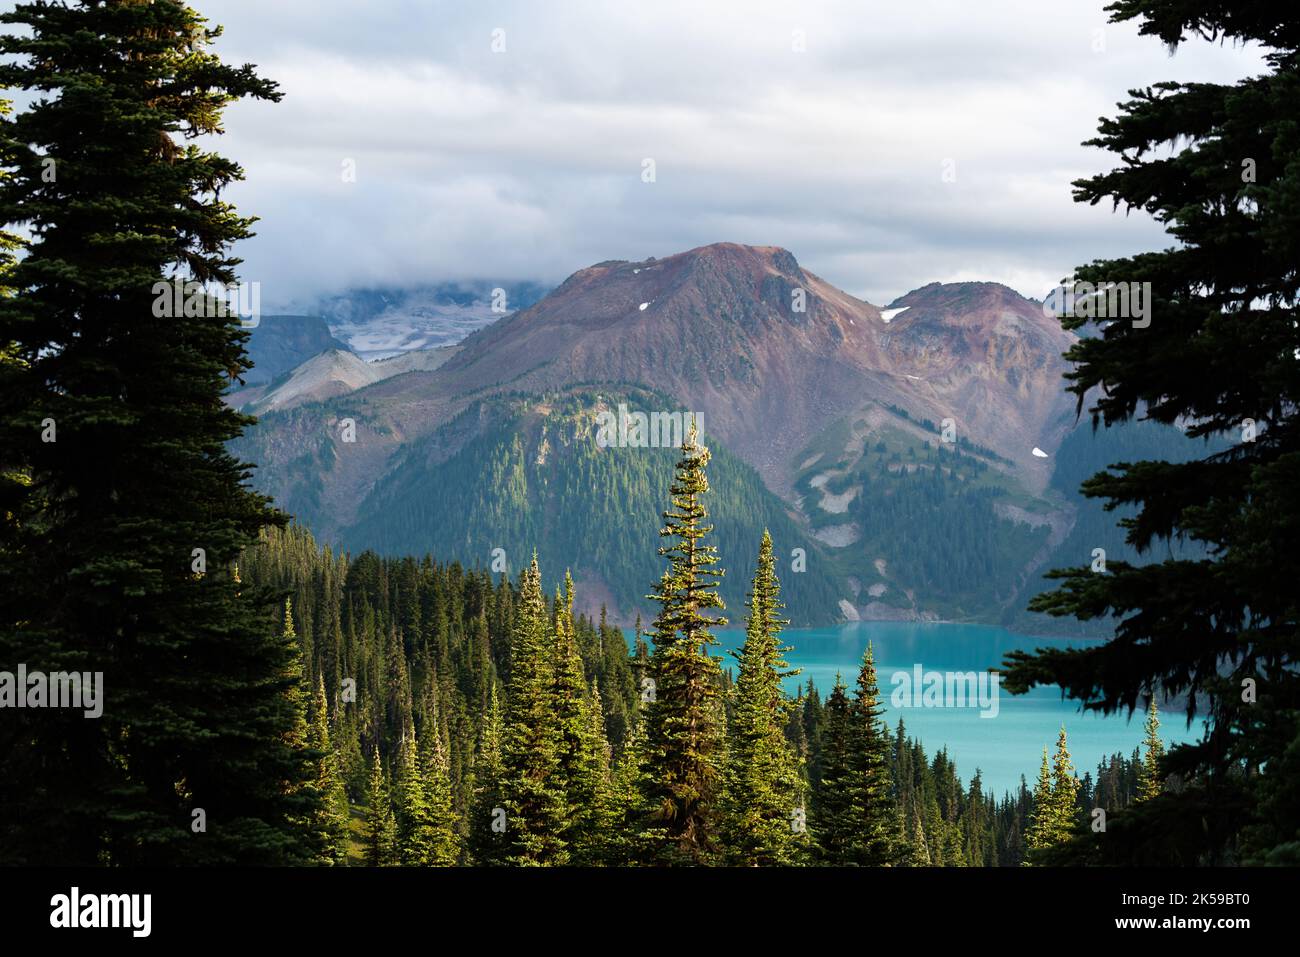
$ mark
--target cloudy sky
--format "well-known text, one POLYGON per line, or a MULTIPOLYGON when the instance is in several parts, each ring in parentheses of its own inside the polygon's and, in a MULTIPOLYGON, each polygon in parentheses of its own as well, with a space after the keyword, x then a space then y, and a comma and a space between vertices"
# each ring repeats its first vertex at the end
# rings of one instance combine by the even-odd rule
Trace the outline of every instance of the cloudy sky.
POLYGON ((662 256, 715 241, 784 246, 808 269, 880 305, 925 282, 988 278, 1037 297, 1078 263, 1167 243, 1150 219, 1072 203, 1069 181, 1113 165, 1107 153, 1080 145, 1130 88, 1166 79, 1228 81, 1260 71, 1259 51, 1195 41, 1172 57, 1158 40, 1138 37, 1134 25, 1106 25, 1101 0, 868 3, 657 0, 653 3, 398 0, 193 0, 227 31, 217 49, 227 60, 256 63, 286 94, 281 104, 243 103, 231 108, 221 149, 244 164, 249 179, 231 194, 243 211, 261 216, 257 237, 243 244, 244 278, 262 282, 264 301, 280 306, 355 286, 416 284, 452 279, 557 281, 594 261, 662 256), (645 160, 654 162, 654 182, 643 181, 645 160))

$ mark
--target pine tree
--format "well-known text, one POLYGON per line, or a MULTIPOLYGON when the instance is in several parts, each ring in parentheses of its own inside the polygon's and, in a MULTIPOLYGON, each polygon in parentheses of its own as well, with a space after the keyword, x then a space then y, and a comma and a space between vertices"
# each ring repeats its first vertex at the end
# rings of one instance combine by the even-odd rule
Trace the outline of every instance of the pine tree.
POLYGON ((663 863, 708 863, 716 853, 714 799, 717 793, 724 729, 718 722, 720 671, 717 659, 708 653, 716 641, 710 629, 726 624, 726 619, 709 616, 710 609, 724 609, 716 587, 722 576, 715 546, 706 543, 713 526, 705 524, 708 514, 701 498, 709 491, 706 469, 711 453, 698 442, 698 432, 692 420, 670 488, 671 508, 665 512, 661 537, 673 540, 658 551, 670 561, 651 598, 661 606, 653 626, 654 651, 650 662, 655 698, 647 707, 647 795, 656 854, 663 863))
POLYGON ((1067 839, 1074 830, 1078 822, 1077 796, 1079 787, 1079 782, 1069 754, 1066 731, 1062 725, 1053 759, 1052 797, 1059 823, 1062 839, 1067 839))
POLYGON ((502 780, 503 771, 502 750, 503 720, 496 685, 492 684, 489 693, 489 706, 482 727, 475 767, 474 792, 471 826, 468 837, 468 848, 475 863, 481 865, 496 865, 504 862, 506 849, 505 831, 500 828, 503 813, 502 780))
POLYGON ((603 725, 603 715, 595 711, 588 692, 582 658, 577 647, 573 614, 573 584, 571 576, 566 573, 564 594, 555 597, 553 681, 552 700, 558 733, 556 779, 564 791, 564 804, 567 809, 564 837, 574 864, 596 863, 601 858, 600 843, 603 836, 598 825, 601 793, 607 768, 602 768, 604 740, 603 727, 597 739, 595 725, 603 725))
MULTIPOLYGON (((1115 621, 1115 637, 1101 646, 1014 654, 1004 685, 1017 694, 1036 684, 1054 684, 1105 713, 1136 710, 1143 694, 1181 695, 1209 721, 1202 741, 1172 747, 1161 768, 1185 783, 1178 793, 1135 805, 1105 833, 1116 864, 1152 858, 1211 864, 1230 859, 1253 803, 1293 739, 1300 700, 1300 623, 1293 591, 1300 576, 1300 418, 1300 376, 1295 357, 1300 272, 1295 269, 1300 187, 1295 109, 1300 57, 1294 10, 1286 5, 1120 0, 1107 7, 1114 22, 1136 21, 1137 31, 1175 49, 1188 38, 1259 48, 1266 67, 1234 83, 1162 82, 1135 89, 1089 144, 1116 154, 1116 169, 1075 182, 1075 201, 1144 210, 1167 229, 1171 238, 1161 250, 1093 262, 1075 271, 1080 298, 1062 325, 1083 331, 1070 350, 1069 388, 1097 427, 1143 419, 1183 428, 1189 440, 1227 440, 1227 449, 1205 447, 1184 462, 1136 461, 1112 466, 1083 483, 1083 494, 1123 510, 1128 545, 1155 561, 1108 561, 1106 575, 1081 566, 1054 572, 1062 587, 1032 602, 1038 612, 1115 621), (1114 319, 1108 283, 1149 284, 1144 315, 1114 319), (1094 322, 1088 313, 1108 299, 1108 321, 1094 322), (1258 698, 1243 692, 1249 681, 1269 690, 1258 698), (1190 542, 1179 554, 1163 545, 1190 542)), ((1293 805, 1280 834, 1300 833, 1300 805, 1293 805)))
POLYGON ((7 516, 0 549, 0 660, 105 674, 104 715, 94 722, 51 713, 10 715, 0 801, 8 810, 0 835, 7 860, 73 865, 273 864, 309 861, 316 854, 305 825, 314 814, 309 764, 289 741, 296 718, 287 675, 298 650, 281 636, 270 591, 240 586, 231 569, 241 550, 283 517, 243 484, 248 472, 225 448, 252 420, 222 402, 223 386, 249 368, 239 317, 196 294, 178 316, 154 285, 176 279, 227 284, 236 279, 230 245, 249 235, 251 223, 220 197, 242 170, 194 141, 220 131, 223 108, 243 96, 276 101, 280 93, 250 67, 228 67, 207 49, 218 32, 178 0, 148 3, 17 4, 0 16, 14 31, 0 36, 0 87, 38 91, 27 109, 0 122, 8 173, 0 182, 0 223, 24 223, 31 238, 25 258, 11 264, 5 281, 17 294, 0 298, 0 342, 14 361, 0 362, 0 444, 5 458, 0 485, 0 515, 7 516), (210 826, 197 835, 190 826, 201 808, 210 826))
POLYGON ((423 798, 429 820, 427 865, 449 867, 457 863, 460 853, 460 843, 457 817, 454 808, 447 756, 436 727, 426 734, 420 749, 420 769, 425 788, 423 798))
POLYGON ((931 866, 932 860, 919 810, 914 807, 911 814, 910 836, 906 846, 905 861, 907 865, 916 867, 931 866))
POLYGON ((426 768, 420 757, 419 745, 413 734, 400 740, 398 754, 397 811, 396 815, 399 861, 404 866, 427 866, 433 863, 433 850, 435 823, 428 802, 429 785, 425 775, 426 768))
POLYGON ((854 842, 858 863, 864 866, 888 866, 896 862, 896 813, 889 770, 889 735, 882 718, 872 645, 868 643, 857 681, 856 695, 850 713, 851 739, 853 743, 851 761, 855 789, 854 808, 857 818, 854 842))
POLYGON ((1078 824, 1079 812, 1077 802, 1079 784, 1069 755, 1066 732, 1063 726, 1059 733, 1056 749, 1049 769, 1046 748, 1043 753, 1043 762, 1033 796, 1033 808, 1030 827, 1026 837, 1027 849, 1030 853, 1026 863, 1041 862, 1052 858, 1052 852, 1064 846, 1073 835, 1078 824))
MULTIPOLYGON (((1031 854, 1042 851, 1054 846, 1056 835, 1056 823, 1054 817, 1054 806, 1052 800, 1052 782, 1049 762, 1048 749, 1044 746, 1039 775, 1033 791, 1032 808, 1029 828, 1026 834, 1026 848, 1031 854)), ((1027 866, 1031 861, 1027 858, 1024 862, 1027 866)))
POLYGON ((732 719, 728 734, 728 757, 722 794, 723 834, 728 862, 745 866, 795 864, 808 844, 803 819, 802 781, 796 755, 784 732, 791 707, 781 687, 782 678, 799 673, 790 669, 783 656, 790 649, 779 642, 781 630, 788 623, 780 617, 782 606, 770 533, 764 530, 749 599, 749 614, 744 645, 737 654, 738 676, 732 695, 732 719))
POLYGON ((505 713, 500 794, 506 820, 504 862, 519 865, 563 865, 570 857, 564 837, 567 816, 565 783, 559 774, 560 731, 555 705, 551 626, 541 587, 540 573, 535 556, 524 574, 511 649, 510 680, 505 713))
POLYGON ((621 751, 612 769, 608 797, 608 804, 613 819, 604 848, 605 863, 616 866, 651 862, 651 833, 646 830, 646 823, 650 818, 645 805, 645 796, 651 790, 646 773, 645 753, 646 749, 645 722, 639 714, 634 716, 621 751))
POLYGON ((348 843, 348 825, 350 817, 350 806, 331 739, 323 675, 318 681, 312 704, 307 742, 314 757, 314 772, 312 785, 318 793, 317 810, 312 819, 310 828, 322 849, 320 863, 341 865, 346 862, 348 843))
POLYGON ((393 866, 399 863, 399 855, 397 825, 379 752, 377 746, 373 752, 367 797, 365 860, 367 865, 372 867, 393 866))
POLYGON ((817 858, 824 864, 846 865, 857 863, 856 842, 860 817, 859 792, 856 778, 854 748, 856 743, 852 725, 852 708, 843 679, 837 673, 831 693, 825 701, 820 776, 812 795, 810 821, 817 858))
POLYGON ((1145 801, 1159 795, 1163 789, 1163 779, 1160 772, 1160 763, 1164 755, 1165 750, 1159 734, 1160 724, 1158 709, 1154 693, 1150 699, 1144 727, 1145 733, 1145 750, 1138 768, 1138 786, 1137 801, 1145 801))

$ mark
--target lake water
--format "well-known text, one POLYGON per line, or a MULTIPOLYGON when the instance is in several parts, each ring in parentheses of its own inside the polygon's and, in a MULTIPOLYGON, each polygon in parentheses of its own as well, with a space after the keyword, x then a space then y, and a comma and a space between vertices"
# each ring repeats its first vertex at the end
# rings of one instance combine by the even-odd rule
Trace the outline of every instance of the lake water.
MULTIPOLYGON (((978 767, 986 789, 999 796, 1018 787, 1022 774, 1031 788, 1037 776, 1044 745, 1053 750, 1061 724, 1066 728, 1071 756, 1080 778, 1086 770, 1095 776, 1100 759, 1118 752, 1127 756, 1142 743, 1144 713, 1140 711, 1131 718, 1081 713, 1078 702, 1062 699, 1059 687, 1039 687, 1019 697, 997 688, 996 716, 981 717, 981 709, 992 715, 994 709, 972 700, 967 707, 955 707, 953 697, 942 707, 926 707, 920 690, 906 695, 904 707, 896 707, 890 697, 913 683, 917 665, 926 672, 977 672, 1001 664, 1007 651, 1083 644, 1087 642, 1018 635, 995 626, 898 622, 859 622, 828 628, 787 630, 782 637, 795 648, 787 657, 792 666, 804 669, 798 677, 787 679, 787 688, 792 694, 811 677, 824 701, 838 671, 852 693, 868 640, 872 641, 885 720, 893 731, 902 716, 908 736, 921 740, 929 757, 946 746, 965 786, 978 767), (899 672, 907 675, 907 684, 893 678, 899 672)), ((1162 712, 1161 736, 1167 744, 1199 737, 1199 723, 1189 730, 1182 712, 1162 712)), ((728 629, 717 634, 723 650, 738 649, 744 640, 744 631, 728 629)), ((735 665, 728 653, 723 666, 735 665)))

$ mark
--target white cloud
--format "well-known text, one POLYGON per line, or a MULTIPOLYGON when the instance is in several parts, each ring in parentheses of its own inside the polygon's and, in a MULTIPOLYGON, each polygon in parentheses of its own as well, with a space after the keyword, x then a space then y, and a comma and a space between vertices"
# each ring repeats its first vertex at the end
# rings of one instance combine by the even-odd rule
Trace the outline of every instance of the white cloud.
POLYGON ((208 9, 227 29, 218 49, 229 61, 252 61, 286 93, 282 104, 240 103, 230 110, 221 149, 244 163, 250 180, 231 192, 242 210, 261 216, 258 237, 241 246, 246 273, 280 301, 365 283, 415 283, 448 278, 559 279, 596 260, 664 255, 718 240, 786 246, 808 269, 879 304, 931 280, 996 279, 1036 296, 1084 260, 1168 244, 1154 223, 1072 203, 1070 180, 1113 165, 1106 154, 1079 145, 1129 88, 1165 79, 1231 80, 1260 69, 1255 52, 1195 42, 1171 59, 1158 40, 1137 37, 1135 25, 1105 25, 1100 0, 1041 3, 707 3, 666 0, 652 4, 427 3, 414 0, 224 0, 208 9), (491 52, 493 29, 505 29, 506 53, 491 52), (343 160, 356 162, 356 183, 341 182, 343 160), (655 159, 655 183, 640 179, 644 158, 655 159), (955 161, 955 182, 940 178, 947 159, 955 161), (803 30, 806 52, 793 50, 794 30, 803 30))

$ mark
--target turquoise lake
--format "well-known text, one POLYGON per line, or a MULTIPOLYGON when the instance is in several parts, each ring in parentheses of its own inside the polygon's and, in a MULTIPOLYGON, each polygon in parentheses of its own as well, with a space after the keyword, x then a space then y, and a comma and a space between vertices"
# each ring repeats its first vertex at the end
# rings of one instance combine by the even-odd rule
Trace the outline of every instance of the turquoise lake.
MULTIPOLYGON (((1077 701, 1063 700, 1058 687, 1040 687, 1025 695, 1012 695, 998 688, 996 717, 983 718, 977 701, 966 707, 933 707, 915 706, 895 707, 890 698, 897 687, 892 676, 901 671, 912 677, 918 664, 924 672, 980 672, 1001 664, 1006 653, 1014 649, 1087 644, 1081 641, 1025 636, 987 625, 896 622, 862 622, 827 628, 786 630, 784 640, 795 649, 787 656, 792 666, 802 668, 800 676, 787 679, 787 688, 793 695, 810 676, 824 700, 838 671, 852 692, 866 644, 872 642, 885 718, 892 731, 902 717, 908 735, 921 741, 930 757, 945 746, 966 786, 978 767, 986 790, 999 796, 1018 787, 1022 774, 1032 788, 1038 772, 1043 746, 1054 747, 1060 726, 1065 725, 1071 755, 1079 776, 1090 771, 1095 778, 1098 761, 1117 752, 1127 756, 1142 743, 1144 714, 1107 716, 1081 712, 1077 701)), ((1188 730, 1182 712, 1161 712, 1161 735, 1167 744, 1199 737, 1199 724, 1188 730)), ((744 638, 743 630, 728 629, 717 634, 722 650, 738 649, 744 638)), ((722 665, 734 667, 734 659, 727 653, 722 665)))

